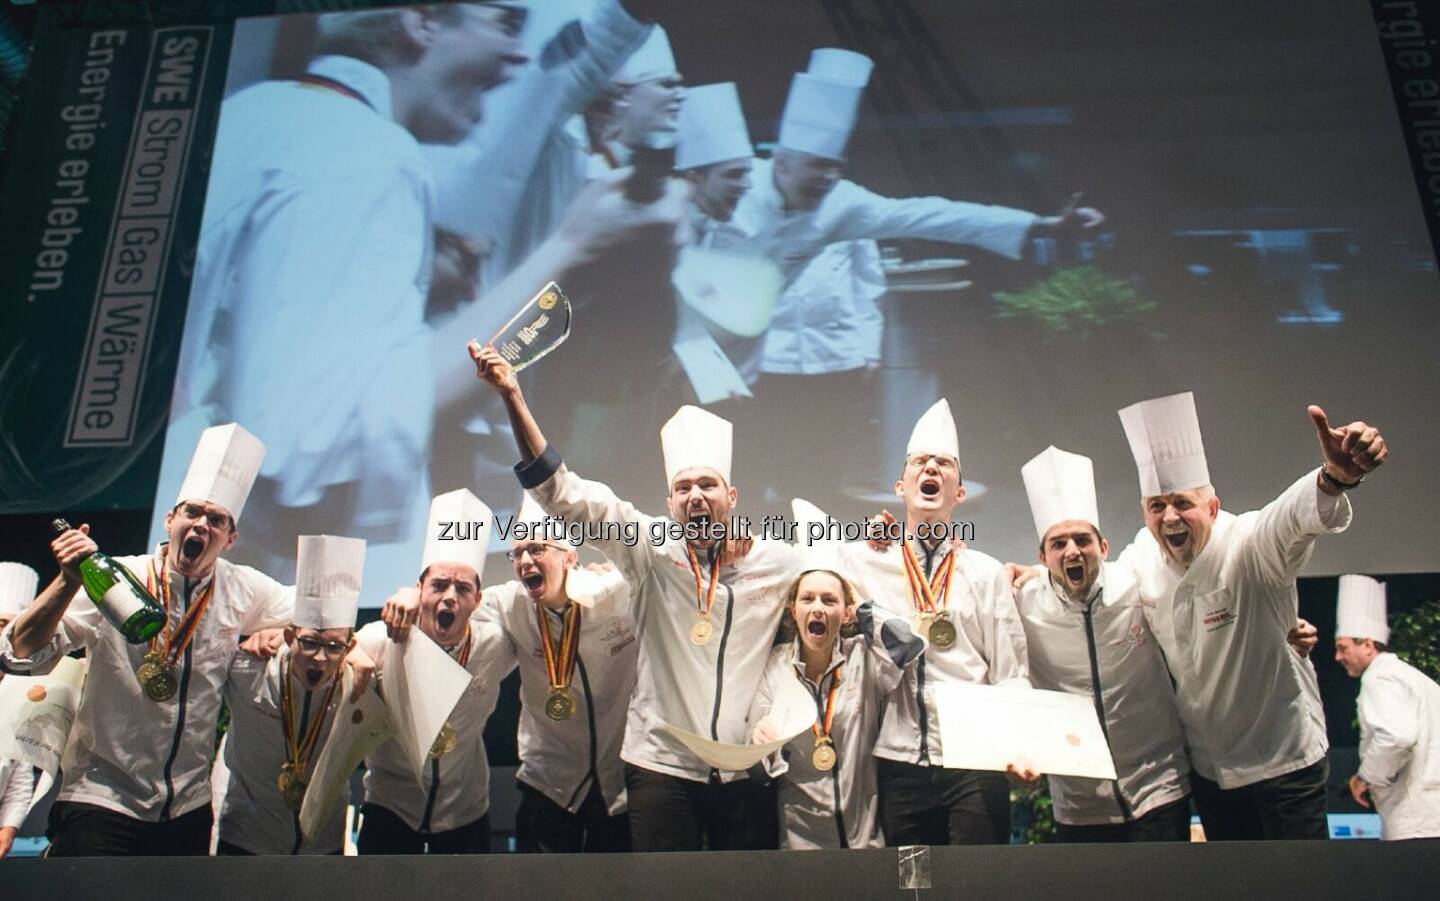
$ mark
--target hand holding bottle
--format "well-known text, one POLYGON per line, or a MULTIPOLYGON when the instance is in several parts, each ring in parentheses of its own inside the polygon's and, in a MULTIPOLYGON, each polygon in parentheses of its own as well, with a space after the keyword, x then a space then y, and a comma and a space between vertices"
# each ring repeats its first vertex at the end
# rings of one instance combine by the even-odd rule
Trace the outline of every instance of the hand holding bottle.
POLYGON ((98 546, 89 536, 90 526, 82 522, 79 528, 69 529, 57 535, 50 543, 50 548, 66 581, 76 588, 83 583, 78 567, 80 562, 98 551, 98 546))

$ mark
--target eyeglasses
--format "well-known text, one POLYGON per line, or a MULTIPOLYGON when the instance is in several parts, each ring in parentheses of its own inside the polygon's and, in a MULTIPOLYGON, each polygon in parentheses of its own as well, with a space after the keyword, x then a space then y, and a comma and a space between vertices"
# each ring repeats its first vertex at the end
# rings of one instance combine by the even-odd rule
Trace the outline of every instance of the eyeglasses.
POLYGON ((219 531, 229 531, 231 527, 231 517, 222 511, 210 511, 200 506, 192 504, 186 504, 178 507, 178 512, 187 519, 198 520, 204 519, 210 527, 219 531))
POLYGON ((308 636, 297 636, 296 641, 300 649, 310 654, 316 654, 323 648, 331 656, 342 656, 349 652, 349 643, 338 641, 324 641, 308 636))
POLYGON ((531 544, 507 551, 505 555, 508 561, 513 563, 519 561, 524 554, 528 553, 534 561, 542 559, 551 548, 549 545, 541 544, 531 544))

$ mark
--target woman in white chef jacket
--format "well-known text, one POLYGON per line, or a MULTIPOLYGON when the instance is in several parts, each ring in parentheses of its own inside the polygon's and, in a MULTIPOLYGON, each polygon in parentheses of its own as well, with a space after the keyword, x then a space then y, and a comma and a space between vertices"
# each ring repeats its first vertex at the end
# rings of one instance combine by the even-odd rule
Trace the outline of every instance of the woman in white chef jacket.
POLYGON ((877 820, 877 785, 873 749, 878 731, 880 701, 899 685, 904 670, 920 657, 926 646, 903 618, 892 616, 869 602, 858 605, 853 585, 831 568, 818 567, 802 572, 789 590, 780 630, 783 641, 772 650, 766 672, 752 709, 753 739, 758 743, 778 738, 777 732, 792 715, 776 705, 793 682, 803 687, 815 704, 815 723, 786 744, 766 767, 779 783, 783 849, 882 847, 884 843, 877 820))

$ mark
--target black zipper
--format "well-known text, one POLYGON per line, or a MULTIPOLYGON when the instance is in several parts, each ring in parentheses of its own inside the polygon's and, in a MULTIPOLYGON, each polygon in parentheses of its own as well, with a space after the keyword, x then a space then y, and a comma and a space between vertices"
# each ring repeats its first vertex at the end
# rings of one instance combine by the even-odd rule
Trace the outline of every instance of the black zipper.
MULTIPOLYGON (((1090 667, 1092 692, 1095 708, 1108 749, 1110 745, 1099 672, 1098 658, 1093 625, 1093 605, 1098 603, 1103 595, 1103 590, 1083 610, 1084 621, 1090 667)), ((1123 796, 1118 778, 1113 783, 1114 796, 1123 819, 1128 822, 1133 819, 1131 809, 1123 796)))
POLYGON ((597 740, 593 701, 588 680, 588 675, 582 659, 577 651, 576 664, 581 680, 582 692, 584 696, 589 734, 589 771, 572 794, 566 806, 567 810, 581 796, 581 792, 592 782, 597 792, 601 792, 602 803, 604 802, 603 793, 598 775, 597 756, 597 740))
MULTIPOLYGON (((839 776, 840 764, 837 753, 837 762, 830 772, 832 787, 833 807, 839 845, 841 849, 849 849, 848 839, 843 814, 839 776)), ((817 714, 817 721, 823 719, 824 715, 823 703, 821 699, 824 694, 824 686, 825 678, 823 675, 819 688, 812 687, 808 679, 801 677, 801 681, 804 686, 811 694, 816 706, 817 714)), ((834 670, 827 674, 833 679, 834 670)))
MULTIPOLYGON (((313 693, 306 689, 305 694, 301 720, 297 730, 298 736, 303 736, 307 730, 313 693)), ((300 811, 294 811, 292 817, 293 822, 294 838, 292 846, 291 855, 298 855, 303 839, 300 827, 300 811)), ((289 678, 287 674, 282 670, 282 678, 289 678)))
POLYGON ((726 607, 725 618, 719 647, 717 655, 716 674, 716 688, 715 699, 712 713, 711 732, 711 739, 719 742, 718 729, 718 721, 723 696, 725 652, 732 624, 733 604, 733 592, 730 586, 725 585, 726 599, 726 607))
POLYGON ((431 782, 429 787, 425 809, 419 832, 427 835, 430 831, 430 825, 440 783, 439 765, 440 761, 437 757, 431 759, 431 782))
MULTIPOLYGON (((182 742, 186 715, 186 705, 193 650, 193 641, 188 644, 184 653, 177 695, 177 710, 175 730, 170 751, 163 768, 163 779, 165 787, 165 797, 160 816, 162 822, 170 819, 174 798, 173 765, 177 757, 182 742)), ((187 612, 193 590, 187 578, 182 578, 182 593, 185 598, 187 612)), ((166 573, 162 577, 168 579, 170 574, 166 573)), ((184 612, 179 617, 183 620, 184 612)))

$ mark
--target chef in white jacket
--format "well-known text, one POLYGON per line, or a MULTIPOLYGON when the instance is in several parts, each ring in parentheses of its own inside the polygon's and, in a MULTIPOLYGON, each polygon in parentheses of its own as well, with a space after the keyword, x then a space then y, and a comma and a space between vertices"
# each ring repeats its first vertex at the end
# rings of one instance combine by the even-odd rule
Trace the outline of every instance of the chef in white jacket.
POLYGON ((217 815, 218 853, 245 855, 276 854, 340 854, 344 844, 345 804, 334 805, 327 821, 313 835, 301 835, 299 815, 320 749, 324 746, 337 710, 342 709, 340 665, 354 644, 353 634, 360 592, 366 543, 360 539, 332 536, 299 536, 294 615, 285 632, 285 644, 267 661, 242 652, 233 661, 224 692, 231 717, 222 752, 228 775, 217 815))
MULTIPOLYGON (((7 759, 0 759, 0 860, 7 855, 29 811, 35 788, 35 770, 28 763, 7 759)), ((22 612, 35 596, 38 586, 38 574, 27 565, 15 562, 0 562, 0 631, 22 612)), ((0 666, 0 679, 4 678, 4 669, 0 666)))
POLYGON ((200 438, 172 510, 165 515, 167 540, 147 555, 116 557, 167 609, 167 625, 149 644, 129 645, 84 595, 76 565, 96 549, 85 525, 59 535, 50 545, 62 572, 0 636, 0 662, 11 671, 45 674, 69 651, 85 648, 90 665, 68 745, 62 784, 49 818, 50 856, 206 854, 212 821, 209 773, 223 685, 242 636, 291 623, 292 590, 254 569, 229 563, 220 556, 236 544, 241 513, 265 451, 261 442, 236 424, 208 428, 200 438), (172 679, 154 682, 155 692, 142 688, 139 671, 151 654, 172 679))
POLYGON ((397 737, 385 742, 365 760, 363 818, 358 844, 360 854, 485 853, 490 852, 489 769, 482 731, 497 702, 501 680, 515 667, 515 653, 497 623, 473 617, 481 599, 481 578, 493 523, 490 508, 464 488, 436 496, 430 505, 425 550, 416 587, 402 589, 384 605, 381 620, 367 625, 356 634, 359 645, 379 664, 380 691, 386 691, 384 659, 389 642, 409 640, 411 627, 416 627, 470 674, 472 678, 422 765, 422 781, 417 784, 410 756, 397 737))
POLYGON ((1189 392, 1135 403, 1119 412, 1138 469, 1145 525, 1118 559, 1135 572, 1151 628, 1173 679, 1191 758, 1193 795, 1209 840, 1328 839, 1325 792, 1328 769, 1326 728, 1313 666, 1290 650, 1286 638, 1296 622, 1298 602, 1295 580, 1320 535, 1343 531, 1352 517, 1347 494, 1387 457, 1385 442, 1376 429, 1360 421, 1333 430, 1320 407, 1308 408, 1322 449, 1322 465, 1304 475, 1262 509, 1237 516, 1224 511, 1211 483, 1193 395, 1189 392))
POLYGON ((622 750, 634 850, 699 850, 703 841, 710 849, 753 849, 777 846, 773 789, 742 773, 714 770, 662 728, 668 725, 721 742, 748 743, 747 719, 780 617, 784 590, 797 574, 798 558, 790 546, 760 538, 743 555, 735 552, 745 543, 719 531, 730 519, 739 494, 731 482, 731 424, 696 407, 682 407, 660 431, 666 469, 666 518, 645 515, 601 483, 583 480, 566 468, 532 416, 511 370, 493 349, 471 345, 478 372, 503 398, 514 426, 521 460, 515 469, 522 485, 547 512, 595 528, 630 526, 639 536, 632 542, 617 534, 587 535, 587 542, 607 555, 630 583, 640 643, 636 686, 622 750))
POLYGON ((1440 837, 1440 685, 1389 651, 1385 585, 1363 575, 1347 574, 1340 577, 1334 657, 1351 677, 1362 680, 1357 706, 1361 736, 1359 771, 1349 778, 1349 789, 1356 802, 1366 807, 1373 805, 1381 818, 1382 840, 1440 837))
POLYGON ((526 524, 527 532, 514 536, 508 553, 516 579, 486 589, 478 615, 500 624, 519 664, 521 705, 518 733, 520 807, 516 814, 517 849, 522 852, 576 853, 630 850, 621 746, 635 677, 637 646, 629 589, 618 570, 580 569, 575 548, 566 542, 560 521, 548 517, 527 493, 515 521, 526 524))
MULTIPOLYGON (((897 616, 870 602, 860 602, 853 584, 838 571, 843 565, 833 545, 821 543, 806 548, 802 573, 788 590, 779 643, 771 651, 766 671, 752 708, 753 737, 756 742, 774 741, 780 713, 772 709, 788 687, 799 683, 814 706, 814 723, 782 748, 766 767, 778 780, 783 849, 863 848, 884 846, 877 813, 876 764, 872 753, 879 727, 879 707, 924 652, 925 642, 911 630, 908 617, 897 616)), ((806 529, 806 511, 820 513, 814 507, 796 501, 796 522, 806 529)))
POLYGON ((893 614, 908 617, 929 644, 922 657, 885 701, 875 754, 878 760, 880 817, 887 845, 1008 843, 1009 839, 1009 785, 1004 773, 944 768, 935 685, 951 682, 1028 686, 1025 639, 1002 563, 957 541, 951 518, 964 496, 956 426, 947 401, 942 398, 923 414, 912 431, 895 491, 905 504, 904 538, 877 551, 863 541, 844 545, 846 567, 863 594, 893 614))
POLYGON ((1016 603, 1025 632, 1032 687, 1075 694, 1091 698, 1116 767, 1117 780, 1049 775, 1059 842, 1188 841, 1190 832, 1189 767, 1183 731, 1163 657, 1147 625, 1138 588, 1127 567, 1106 562, 1109 544, 1100 532, 1092 460, 1051 446, 1021 467, 1039 544, 1037 574, 1016 591, 1016 603))

